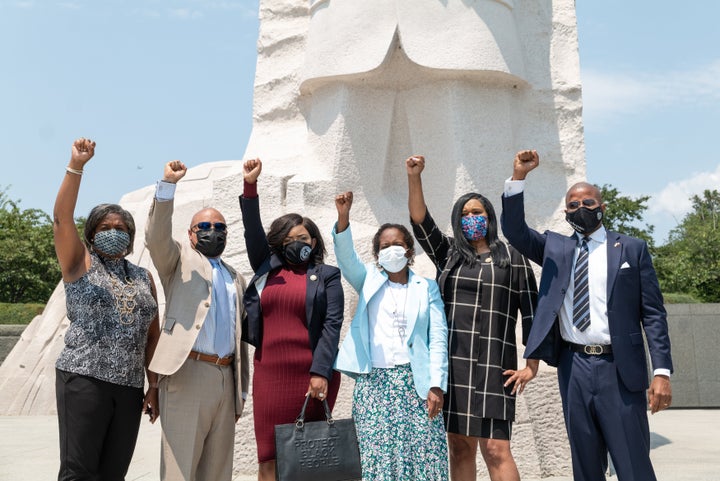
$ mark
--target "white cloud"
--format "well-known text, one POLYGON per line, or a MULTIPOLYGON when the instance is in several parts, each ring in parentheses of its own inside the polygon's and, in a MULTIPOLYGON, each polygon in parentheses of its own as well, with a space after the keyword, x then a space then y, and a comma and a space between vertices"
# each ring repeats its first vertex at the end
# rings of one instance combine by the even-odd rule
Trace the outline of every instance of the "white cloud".
POLYGON ((177 10, 190 10, 195 13, 202 15, 203 12, 208 12, 216 10, 225 11, 230 10, 239 11, 242 16, 248 18, 257 18, 258 14, 258 9, 257 2, 250 2, 246 0, 189 0, 188 3, 191 7, 177 10))
POLYGON ((77 10, 81 8, 80 4, 73 2, 59 2, 58 5, 62 8, 74 10, 77 10))
POLYGON ((177 8, 175 9, 170 9, 169 11, 171 16, 178 18, 187 19, 193 19, 202 17, 203 13, 198 10, 187 8, 177 8))
POLYGON ((140 9, 134 9, 131 11, 131 15, 133 15, 148 18, 157 18, 161 16, 161 15, 159 11, 147 8, 142 8, 140 9))
POLYGON ((151 18, 166 16, 179 19, 198 19, 217 12, 233 11, 245 18, 257 18, 258 14, 258 7, 256 2, 249 2, 246 0, 217 0, 213 1, 205 0, 178 0, 176 8, 162 8, 161 4, 157 1, 151 2, 152 7, 136 8, 131 11, 133 15, 151 18))
POLYGON ((643 72, 609 73, 589 69, 582 72, 584 114, 601 118, 637 112, 641 110, 662 108, 679 103, 695 103, 705 105, 709 102, 720 100, 720 59, 699 68, 690 70, 648 74, 643 72))
MULTIPOLYGON (((712 190, 720 188, 720 164, 718 164, 714 171, 695 173, 687 178, 674 181, 669 183, 660 191, 650 195, 647 211, 643 221, 655 227, 653 236, 658 245, 662 245, 666 240, 669 233, 673 228, 677 227, 687 213, 691 211, 692 205, 690 198, 694 195, 701 195, 704 190, 708 189, 712 190)), ((641 194, 630 194, 636 196, 641 194)))
POLYGON ((647 211, 653 214, 659 214, 666 213, 671 215, 679 221, 683 216, 691 210, 692 204, 689 198, 695 195, 700 195, 706 189, 711 190, 720 188, 720 163, 714 171, 697 173, 686 179, 671 182, 659 192, 652 195, 652 200, 647 211))

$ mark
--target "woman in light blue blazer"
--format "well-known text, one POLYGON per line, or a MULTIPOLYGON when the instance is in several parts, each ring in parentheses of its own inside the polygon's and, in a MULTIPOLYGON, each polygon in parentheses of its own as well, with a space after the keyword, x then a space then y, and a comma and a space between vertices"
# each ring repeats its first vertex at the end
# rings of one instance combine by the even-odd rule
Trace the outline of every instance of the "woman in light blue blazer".
POLYGON ((332 233, 336 258, 343 276, 359 294, 358 306, 337 358, 335 368, 356 380, 352 410, 358 434, 364 481, 448 480, 447 446, 442 416, 443 394, 447 388, 448 367, 447 350, 447 324, 437 282, 415 274, 408 266, 414 255, 413 238, 407 228, 398 224, 383 224, 372 239, 375 262, 364 264, 354 249, 348 216, 352 203, 352 192, 336 195, 338 221, 332 233))

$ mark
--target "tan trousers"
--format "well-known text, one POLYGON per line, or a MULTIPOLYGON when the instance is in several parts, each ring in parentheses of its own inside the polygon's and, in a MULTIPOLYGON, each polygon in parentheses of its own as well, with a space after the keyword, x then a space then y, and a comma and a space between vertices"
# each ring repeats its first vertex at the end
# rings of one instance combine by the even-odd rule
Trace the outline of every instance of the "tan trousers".
POLYGON ((235 423, 235 390, 232 366, 219 366, 203 361, 187 360, 175 374, 161 378, 159 391, 160 417, 162 428, 161 462, 160 475, 162 481, 231 481, 233 458, 235 423))

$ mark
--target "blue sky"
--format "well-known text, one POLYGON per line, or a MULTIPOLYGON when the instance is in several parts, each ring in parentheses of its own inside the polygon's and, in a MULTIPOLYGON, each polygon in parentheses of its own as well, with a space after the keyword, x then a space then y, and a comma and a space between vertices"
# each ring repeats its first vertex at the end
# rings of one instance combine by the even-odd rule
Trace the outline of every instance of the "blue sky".
MULTIPOLYGON (((122 194, 156 182, 166 161, 177 157, 191 166, 205 162, 242 158, 252 124, 252 93, 256 55, 258 0, 0 0, 0 184, 22 208, 38 208, 50 213, 73 139, 82 135, 98 140, 97 155, 87 167, 76 213, 84 216, 96 203, 119 200, 122 194)), ((708 0, 682 3, 665 1, 578 0, 577 5, 580 57, 583 86, 585 136, 589 182, 611 184, 627 195, 652 195, 646 221, 656 226, 656 240, 663 243, 669 229, 677 224, 689 207, 688 197, 707 188, 720 188, 720 150, 713 143, 720 135, 720 31, 715 24, 720 15, 720 2, 708 0)))

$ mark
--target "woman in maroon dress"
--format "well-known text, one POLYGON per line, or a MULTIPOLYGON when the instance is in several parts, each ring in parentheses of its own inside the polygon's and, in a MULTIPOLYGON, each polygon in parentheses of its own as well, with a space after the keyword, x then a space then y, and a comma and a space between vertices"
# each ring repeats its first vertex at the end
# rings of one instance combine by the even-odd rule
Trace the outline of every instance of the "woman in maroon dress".
MULTIPOLYGON (((254 425, 257 442, 260 481, 271 481, 275 479, 274 425, 294 422, 299 413, 305 394, 322 401, 326 397, 332 410, 339 388, 340 374, 333 370, 343 317, 344 299, 339 268, 323 264, 325 246, 319 230, 313 221, 298 214, 286 214, 274 220, 267 235, 263 232, 256 182, 262 168, 261 160, 255 159, 244 163, 244 190, 240 200, 247 252, 254 275, 243 298, 248 317, 243 326, 243 339, 255 347, 253 386, 254 425)), ((306 414, 306 420, 325 419, 321 402, 310 402, 306 414)))

